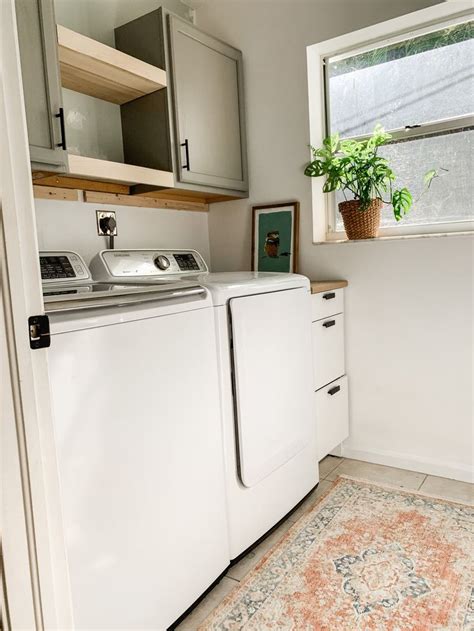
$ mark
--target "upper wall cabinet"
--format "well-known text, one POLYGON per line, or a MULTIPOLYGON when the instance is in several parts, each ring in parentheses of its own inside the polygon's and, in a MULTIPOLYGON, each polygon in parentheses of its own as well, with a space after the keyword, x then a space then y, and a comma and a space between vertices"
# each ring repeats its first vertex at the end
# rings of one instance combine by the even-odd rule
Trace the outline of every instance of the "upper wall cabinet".
POLYGON ((121 106, 125 161, 156 169, 172 169, 175 177, 175 187, 198 191, 216 192, 225 195, 245 196, 248 192, 242 65, 242 55, 240 51, 204 33, 186 21, 160 9, 116 29, 116 45, 118 49, 168 71, 171 81, 168 89, 145 96, 121 106))
POLYGON ((56 27, 52 0, 15 0, 22 74, 31 161, 34 168, 47 169, 51 171, 67 171, 68 165, 64 134, 64 124, 57 50, 56 27))

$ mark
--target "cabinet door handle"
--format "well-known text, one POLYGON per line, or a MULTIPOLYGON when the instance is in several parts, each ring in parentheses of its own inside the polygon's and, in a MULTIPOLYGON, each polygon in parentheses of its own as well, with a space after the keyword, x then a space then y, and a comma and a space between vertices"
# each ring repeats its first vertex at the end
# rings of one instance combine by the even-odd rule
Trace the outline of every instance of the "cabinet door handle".
POLYGON ((337 295, 333 292, 329 293, 327 293, 323 295, 323 299, 327 300, 334 299, 336 296, 337 295))
POLYGON ((66 150, 66 137, 65 132, 64 111, 62 107, 59 110, 58 114, 55 115, 56 118, 59 118, 60 123, 61 141, 61 142, 57 144, 57 146, 63 148, 61 149, 66 150))
POLYGON ((321 325, 324 327, 327 328, 334 326, 335 326, 336 322, 335 320, 330 320, 325 322, 321 325))
POLYGON ((190 171, 189 147, 188 139, 185 139, 184 143, 181 143, 180 146, 185 148, 186 163, 182 165, 182 170, 186 169, 186 170, 190 171))
POLYGON ((340 391, 341 387, 339 386, 335 386, 327 391, 329 395, 333 396, 335 394, 340 391))

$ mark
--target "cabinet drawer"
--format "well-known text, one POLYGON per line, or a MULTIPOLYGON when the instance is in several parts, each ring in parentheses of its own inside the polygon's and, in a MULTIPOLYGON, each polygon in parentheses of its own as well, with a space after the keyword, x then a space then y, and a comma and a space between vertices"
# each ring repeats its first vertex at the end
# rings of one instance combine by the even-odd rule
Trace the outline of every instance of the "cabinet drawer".
POLYGON ((314 378, 314 389, 317 390, 322 387, 340 377, 345 373, 344 345, 344 318, 343 314, 338 314, 312 323, 313 360, 314 378))
POLYGON ((317 431, 317 438, 318 460, 320 460, 330 453, 335 447, 348 437, 349 433, 348 392, 348 385, 347 376, 344 376, 339 379, 318 390, 315 394, 315 408, 317 431))
POLYGON ((344 298, 343 289, 335 289, 311 295, 312 312, 312 322, 335 314, 342 313, 344 310, 344 298))

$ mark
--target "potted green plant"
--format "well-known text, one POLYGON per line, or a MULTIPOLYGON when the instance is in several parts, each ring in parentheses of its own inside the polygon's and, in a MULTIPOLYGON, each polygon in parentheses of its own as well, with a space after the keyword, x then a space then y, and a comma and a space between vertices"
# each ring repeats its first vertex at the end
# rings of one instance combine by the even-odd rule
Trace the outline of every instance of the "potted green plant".
MULTIPOLYGON (((311 147, 314 159, 306 167, 304 173, 310 177, 327 176, 322 190, 327 193, 342 189, 347 200, 338 204, 348 239, 364 239, 377 237, 380 223, 382 204, 391 204, 397 222, 412 208, 413 198, 409 190, 405 187, 398 189, 393 188, 395 176, 386 159, 378 155, 378 148, 391 139, 391 135, 385 131, 381 125, 377 125, 369 139, 361 141, 351 139, 341 140, 337 133, 325 139, 322 148, 317 149, 311 147), (384 200, 384 196, 388 196, 388 200, 384 200)), ((437 174, 434 169, 425 175, 425 183, 428 187, 437 174)))

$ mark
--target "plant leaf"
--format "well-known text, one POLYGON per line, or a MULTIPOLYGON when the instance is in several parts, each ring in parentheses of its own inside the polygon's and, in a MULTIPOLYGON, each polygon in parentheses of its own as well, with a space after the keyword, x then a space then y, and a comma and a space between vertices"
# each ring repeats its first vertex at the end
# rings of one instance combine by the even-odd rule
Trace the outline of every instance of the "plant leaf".
POLYGON ((438 177, 438 173, 436 169, 432 169, 425 173, 424 178, 424 183, 427 188, 429 188, 434 178, 438 177))
POLYGON ((323 164, 320 160, 316 160, 311 162, 307 165, 305 169, 304 174, 309 177, 318 177, 324 174, 325 170, 323 164))
POLYGON ((331 153, 335 153, 337 151, 339 143, 339 133, 336 133, 324 139, 323 144, 331 153))
POLYGON ((393 191, 392 198, 392 204, 396 220, 399 221, 402 217, 408 213, 412 205, 413 199, 411 194, 409 190, 405 187, 398 190, 393 191))

